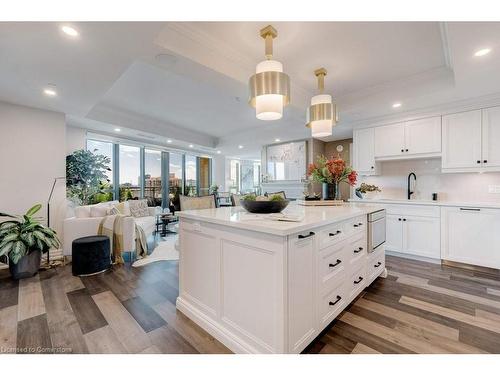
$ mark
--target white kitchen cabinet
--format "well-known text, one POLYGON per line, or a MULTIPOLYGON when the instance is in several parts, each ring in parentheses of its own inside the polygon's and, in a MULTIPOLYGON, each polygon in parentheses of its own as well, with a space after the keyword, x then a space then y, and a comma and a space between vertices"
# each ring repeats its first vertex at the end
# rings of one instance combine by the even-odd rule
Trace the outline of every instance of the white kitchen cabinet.
POLYGON ((482 165, 481 142, 481 110, 464 112, 448 115, 442 117, 442 172, 463 172, 472 171, 482 165))
POLYGON ((440 258, 440 227, 439 208, 435 207, 391 205, 386 205, 386 239, 385 250, 405 254, 438 259, 440 258))
POLYGON ((388 251, 401 252, 403 247, 403 224, 401 216, 397 215, 386 214, 386 238, 385 249, 388 251))
POLYGON ((405 153, 409 155, 432 154, 441 153, 441 118, 439 115, 438 117, 434 117, 410 121, 406 122, 404 127, 405 129, 405 153))
POLYGON ((409 216, 405 216, 403 219, 403 249, 404 253, 414 255, 438 259, 440 258, 440 219, 431 217, 409 216))
POLYGON ((377 127, 375 129, 375 157, 379 158, 382 157, 389 157, 403 155, 405 154, 405 144, 404 123, 398 123, 396 124, 388 125, 377 127))
POLYGON ((494 168, 497 170, 500 168, 500 107, 493 107, 482 110, 482 159, 483 167, 487 170, 494 168))
POLYGON ((375 158, 378 160, 387 160, 404 159, 440 156, 441 150, 441 117, 434 117, 415 120, 375 128, 375 158))
POLYGON ((451 261, 499 269, 500 267, 500 209, 494 209, 474 208, 466 207, 441 207, 441 255, 442 259, 451 261))
POLYGON ((361 175, 374 175, 378 173, 377 166, 375 162, 374 145, 375 147, 374 132, 374 128, 355 130, 353 135, 354 159, 354 169, 361 175))

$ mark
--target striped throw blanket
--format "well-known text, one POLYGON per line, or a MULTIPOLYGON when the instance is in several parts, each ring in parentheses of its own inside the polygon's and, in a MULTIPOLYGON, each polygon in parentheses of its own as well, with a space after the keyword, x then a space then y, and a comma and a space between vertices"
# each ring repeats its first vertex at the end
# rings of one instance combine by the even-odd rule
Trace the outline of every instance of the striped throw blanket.
MULTIPOLYGON (((123 230, 123 223, 125 215, 117 214, 119 215, 111 215, 103 217, 98 229, 98 235, 102 235, 107 236, 110 240, 111 253, 113 254, 114 264, 123 264, 124 262, 122 254, 125 251, 131 251, 131 249, 124 249, 123 230)), ((135 225, 136 258, 139 259, 147 256, 147 243, 146 236, 142 228, 136 224, 135 225)))

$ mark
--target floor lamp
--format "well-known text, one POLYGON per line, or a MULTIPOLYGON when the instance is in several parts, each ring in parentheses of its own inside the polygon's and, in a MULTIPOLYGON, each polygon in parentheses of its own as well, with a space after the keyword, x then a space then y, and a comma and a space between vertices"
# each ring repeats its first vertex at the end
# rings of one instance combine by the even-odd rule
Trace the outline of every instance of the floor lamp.
MULTIPOLYGON (((47 201, 47 227, 50 227, 50 204, 55 187, 58 180, 66 180, 66 177, 56 177, 54 179, 52 187, 47 201)), ((47 264, 49 268, 50 266, 50 249, 48 249, 47 254, 47 264)))

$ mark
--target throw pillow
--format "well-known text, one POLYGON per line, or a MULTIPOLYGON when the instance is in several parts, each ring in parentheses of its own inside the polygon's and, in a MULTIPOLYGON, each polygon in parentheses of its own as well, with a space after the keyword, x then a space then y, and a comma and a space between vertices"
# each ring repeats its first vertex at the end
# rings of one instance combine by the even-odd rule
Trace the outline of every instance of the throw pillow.
POLYGON ((147 200, 143 199, 144 200, 132 200, 128 201, 130 209, 130 212, 133 217, 142 217, 149 216, 149 212, 147 204, 147 200))
POLYGON ((106 205, 102 205, 98 204, 96 205, 92 205, 90 208, 90 216, 93 217, 102 217, 107 216, 108 212, 108 208, 106 205))
POLYGON ((115 205, 115 206, 121 215, 122 214, 126 216, 130 216, 131 214, 128 201, 124 201, 126 202, 121 202, 115 205))
POLYGON ((116 215, 121 214, 121 213, 116 206, 113 206, 108 209, 108 215, 116 215))

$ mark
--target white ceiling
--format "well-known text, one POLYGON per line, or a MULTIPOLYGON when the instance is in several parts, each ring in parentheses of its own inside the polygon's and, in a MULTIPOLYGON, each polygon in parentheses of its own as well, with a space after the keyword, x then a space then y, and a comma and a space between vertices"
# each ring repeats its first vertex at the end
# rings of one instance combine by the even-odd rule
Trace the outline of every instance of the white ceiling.
POLYGON ((304 127, 306 106, 315 89, 314 68, 327 67, 326 89, 339 102, 341 119, 332 139, 350 138, 353 126, 389 116, 396 117, 445 104, 500 93, 500 46, 498 42, 500 23, 375 22, 273 22, 279 33, 275 43, 275 58, 283 63, 292 83, 292 103, 286 108, 282 121, 262 122, 255 119, 254 111, 247 103, 247 80, 263 57, 263 42, 257 32, 268 23, 239 22, 137 23, 108 22, 72 24, 80 33, 79 38, 71 38, 61 32, 59 23, 0 23, 0 100, 67 113, 70 124, 104 132, 112 132, 117 125, 125 129, 130 137, 158 137, 158 142, 173 138, 181 148, 192 142, 201 151, 220 149, 227 155, 253 158, 258 157, 260 147, 278 138, 282 141, 307 138, 310 132, 304 127), (59 96, 53 98, 45 97, 41 91, 49 83, 56 83, 59 96), (482 58, 473 57, 473 52, 482 47, 492 47, 494 52, 482 58), (398 100, 403 106, 396 110, 390 105, 398 100))

